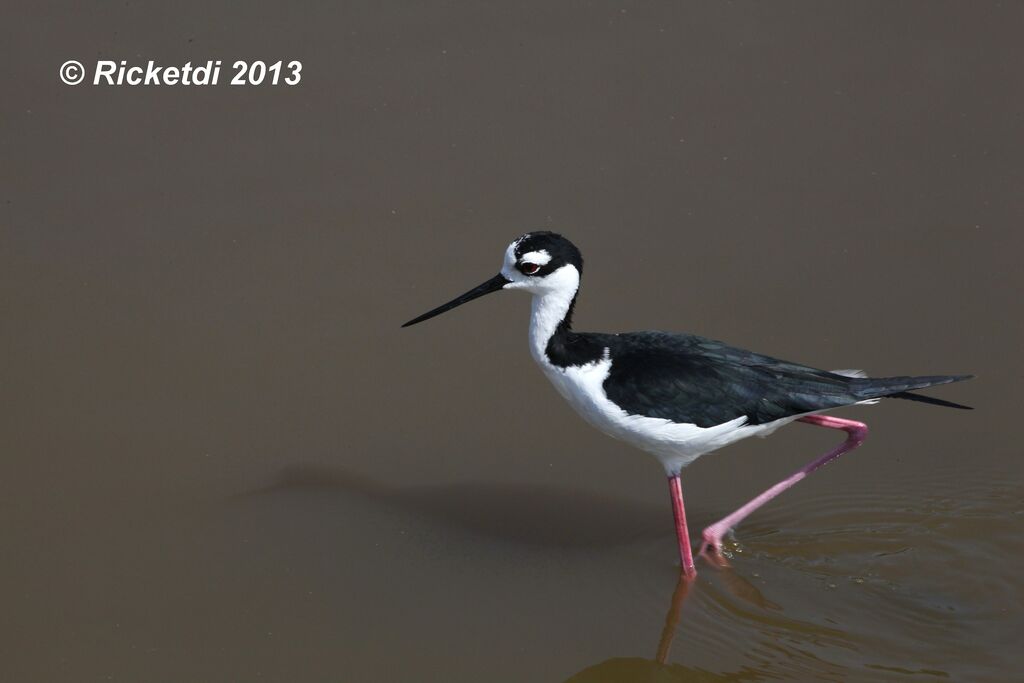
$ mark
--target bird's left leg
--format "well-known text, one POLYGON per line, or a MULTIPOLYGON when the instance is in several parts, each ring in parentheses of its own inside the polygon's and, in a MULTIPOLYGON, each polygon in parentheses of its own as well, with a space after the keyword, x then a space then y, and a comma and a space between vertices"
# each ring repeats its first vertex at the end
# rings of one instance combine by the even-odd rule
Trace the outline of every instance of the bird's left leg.
POLYGON ((674 519, 680 556, 682 572, 686 577, 691 578, 696 577, 696 571, 689 539, 684 505, 681 488, 680 474, 671 474, 668 479, 673 510, 674 519))
POLYGON ((859 446, 867 436, 867 426, 861 422, 823 415, 809 415, 798 419, 802 422, 845 431, 848 435, 845 441, 822 456, 811 462, 787 478, 771 487, 723 519, 708 527, 703 532, 703 541, 701 553, 711 559, 720 558, 722 539, 727 532, 756 510, 804 478, 817 469, 859 446))

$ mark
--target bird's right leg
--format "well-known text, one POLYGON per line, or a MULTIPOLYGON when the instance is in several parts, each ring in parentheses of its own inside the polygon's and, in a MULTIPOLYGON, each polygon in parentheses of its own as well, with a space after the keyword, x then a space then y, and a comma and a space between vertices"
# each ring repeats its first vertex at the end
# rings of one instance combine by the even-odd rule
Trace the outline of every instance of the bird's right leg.
POLYGON ((867 426, 861 422, 824 415, 807 415, 797 421, 824 427, 843 430, 848 434, 844 442, 802 468, 787 478, 771 487, 726 517, 705 529, 700 554, 717 563, 721 563, 721 551, 722 539, 727 532, 756 510, 804 478, 817 469, 859 446, 867 436, 867 426))

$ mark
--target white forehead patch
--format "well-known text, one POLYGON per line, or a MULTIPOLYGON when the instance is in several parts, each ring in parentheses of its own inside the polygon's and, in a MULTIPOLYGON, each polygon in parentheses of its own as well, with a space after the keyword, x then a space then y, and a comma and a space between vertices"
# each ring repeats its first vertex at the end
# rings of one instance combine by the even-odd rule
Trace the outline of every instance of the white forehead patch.
POLYGON ((525 262, 534 263, 540 266, 543 266, 550 262, 552 257, 546 250, 539 250, 524 254, 521 258, 521 261, 525 262))
POLYGON ((515 250, 518 244, 518 240, 511 243, 507 248, 504 256, 504 260, 502 272, 508 276, 508 274, 514 266, 516 262, 515 254, 515 250))

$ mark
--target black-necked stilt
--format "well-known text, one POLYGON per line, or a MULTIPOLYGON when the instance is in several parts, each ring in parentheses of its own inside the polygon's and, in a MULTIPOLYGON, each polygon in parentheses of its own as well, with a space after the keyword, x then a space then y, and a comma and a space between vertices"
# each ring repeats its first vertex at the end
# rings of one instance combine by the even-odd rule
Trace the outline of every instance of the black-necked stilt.
POLYGON ((965 406, 909 392, 913 390, 968 379, 971 375, 871 378, 858 371, 824 371, 750 352, 695 335, 646 332, 611 334, 574 332, 570 326, 582 274, 582 256, 568 239, 549 231, 524 234, 507 247, 501 273, 455 299, 406 323, 403 327, 419 323, 486 294, 500 290, 524 290, 533 294, 528 343, 533 357, 562 396, 592 425, 659 458, 668 476, 681 562, 686 575, 695 575, 679 473, 700 456, 749 436, 765 436, 793 420, 846 431, 847 440, 703 531, 702 553, 719 562, 723 536, 752 512, 818 468, 862 444, 868 428, 861 422, 820 414, 831 409, 892 397, 958 408, 965 406))

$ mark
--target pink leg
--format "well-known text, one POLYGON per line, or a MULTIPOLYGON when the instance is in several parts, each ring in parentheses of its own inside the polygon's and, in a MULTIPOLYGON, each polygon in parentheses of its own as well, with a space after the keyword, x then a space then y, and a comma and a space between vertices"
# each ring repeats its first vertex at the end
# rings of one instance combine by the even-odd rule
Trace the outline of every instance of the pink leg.
POLYGON ((728 516, 703 530, 704 543, 700 553, 720 557, 722 539, 726 533, 737 525, 754 511, 819 468, 860 445, 867 436, 867 426, 861 422, 822 415, 811 415, 799 418, 799 421, 824 427, 845 430, 848 435, 844 442, 802 468, 786 479, 774 485, 728 516))
POLYGON ((690 578, 696 576, 696 572, 689 537, 679 475, 675 475, 668 478, 672 502, 676 533, 683 573, 690 578))

